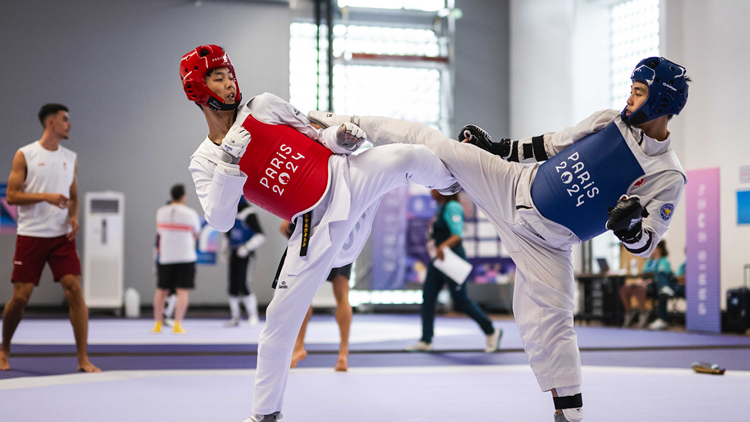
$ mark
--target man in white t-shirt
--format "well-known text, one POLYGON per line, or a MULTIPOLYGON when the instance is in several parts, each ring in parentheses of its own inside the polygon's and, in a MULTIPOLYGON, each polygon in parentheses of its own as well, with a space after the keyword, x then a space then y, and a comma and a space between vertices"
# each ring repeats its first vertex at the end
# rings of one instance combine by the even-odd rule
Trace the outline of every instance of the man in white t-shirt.
POLYGON ((3 316, 2 345, 0 349, 0 370, 8 370, 11 340, 34 289, 39 283, 45 263, 49 263, 55 281, 62 285, 69 307, 69 314, 74 333, 78 356, 78 370, 82 372, 101 372, 87 358, 88 310, 84 300, 80 284, 80 263, 75 244, 75 238, 79 228, 78 218, 77 167, 76 153, 59 145, 60 140, 67 139, 71 125, 68 116, 68 109, 60 104, 45 104, 38 115, 44 130, 41 139, 19 149, 14 156, 12 168, 8 181, 7 203, 18 206, 18 222, 16 246, 11 279, 14 285, 13 295, 4 308, 3 316))
POLYGON ((170 203, 158 209, 157 214, 157 231, 159 236, 158 279, 153 303, 155 324, 151 332, 155 334, 162 332, 164 302, 171 289, 175 289, 177 293, 177 301, 174 323, 172 329, 173 334, 187 334, 181 323, 187 310, 189 290, 194 288, 195 266, 197 258, 195 241, 198 237, 201 227, 200 219, 196 211, 185 205, 186 195, 184 186, 179 184, 172 187, 170 203))

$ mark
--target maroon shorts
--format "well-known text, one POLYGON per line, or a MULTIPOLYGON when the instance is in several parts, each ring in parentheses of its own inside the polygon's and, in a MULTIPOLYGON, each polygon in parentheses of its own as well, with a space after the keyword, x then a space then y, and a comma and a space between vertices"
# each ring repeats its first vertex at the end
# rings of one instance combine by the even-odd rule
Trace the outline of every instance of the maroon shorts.
POLYGON ((80 263, 76 248, 75 240, 68 240, 66 236, 51 238, 43 238, 18 235, 13 263, 12 282, 39 284, 40 279, 45 263, 49 263, 56 283, 65 275, 81 275, 80 263))

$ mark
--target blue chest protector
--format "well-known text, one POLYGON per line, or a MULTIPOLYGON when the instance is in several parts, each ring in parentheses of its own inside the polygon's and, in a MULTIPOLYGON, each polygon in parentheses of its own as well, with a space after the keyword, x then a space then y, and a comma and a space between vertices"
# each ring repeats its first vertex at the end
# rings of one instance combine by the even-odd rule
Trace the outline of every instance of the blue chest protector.
POLYGON ((256 233, 242 220, 236 219, 234 225, 228 233, 229 240, 231 249, 236 249, 245 243, 253 237, 256 233))
POLYGON ((570 230, 582 241, 586 241, 606 231, 605 225, 608 219, 608 207, 614 207, 621 195, 626 194, 632 184, 645 175, 645 171, 639 163, 616 124, 612 122, 602 130, 587 136, 576 142, 548 160, 539 167, 531 188, 531 197, 539 213, 546 218, 562 225, 570 230))

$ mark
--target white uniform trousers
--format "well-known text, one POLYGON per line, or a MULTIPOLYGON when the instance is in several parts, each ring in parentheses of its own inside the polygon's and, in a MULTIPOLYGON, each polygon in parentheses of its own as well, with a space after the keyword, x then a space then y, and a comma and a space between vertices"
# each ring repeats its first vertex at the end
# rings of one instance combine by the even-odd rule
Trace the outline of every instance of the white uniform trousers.
POLYGON ((386 118, 362 116, 359 124, 375 145, 398 143, 423 144, 437 154, 478 207, 483 211, 497 231, 507 250, 517 267, 514 288, 513 311, 530 364, 542 391, 581 384, 580 355, 573 326, 574 294, 575 285, 572 262, 572 247, 578 240, 569 230, 544 218, 534 209, 530 196, 530 186, 537 169, 516 163, 510 163, 475 146, 448 139, 438 131, 420 124, 386 118))
POLYGON ((312 228, 307 257, 300 257, 302 224, 298 224, 289 242, 287 256, 279 277, 275 293, 266 313, 266 323, 260 336, 252 413, 266 415, 281 410, 294 344, 304 317, 316 291, 334 266, 342 266, 353 261, 361 250, 370 232, 373 219, 382 197, 391 190, 408 184, 410 180, 428 187, 443 188, 451 186, 455 181, 438 157, 422 145, 390 145, 371 149, 359 155, 332 157, 337 161, 332 167, 332 184, 325 198, 312 212, 312 228), (342 206, 348 208, 348 217, 337 220, 333 217, 342 206), (340 203, 349 199, 349 203, 340 203))

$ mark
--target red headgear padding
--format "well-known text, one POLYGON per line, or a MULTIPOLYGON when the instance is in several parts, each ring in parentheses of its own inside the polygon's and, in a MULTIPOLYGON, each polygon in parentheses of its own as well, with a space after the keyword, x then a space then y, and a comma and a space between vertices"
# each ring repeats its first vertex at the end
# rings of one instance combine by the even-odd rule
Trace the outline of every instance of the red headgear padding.
POLYGON ((237 108, 241 101, 241 95, 234 68, 230 59, 224 50, 220 47, 216 45, 202 45, 183 56, 180 65, 180 74, 184 89, 187 95, 188 99, 204 106, 207 106, 214 110, 233 110, 237 108), (235 78, 236 96, 234 104, 227 104, 212 91, 208 87, 205 82, 205 77, 209 70, 223 67, 227 67, 235 78))

